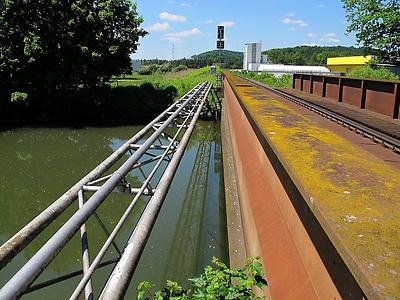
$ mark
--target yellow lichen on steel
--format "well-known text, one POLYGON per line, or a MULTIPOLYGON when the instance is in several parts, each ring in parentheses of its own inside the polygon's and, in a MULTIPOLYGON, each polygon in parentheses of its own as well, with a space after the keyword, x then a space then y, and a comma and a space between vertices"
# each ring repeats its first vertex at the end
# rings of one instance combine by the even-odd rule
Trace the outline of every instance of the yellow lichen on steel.
POLYGON ((234 90, 266 138, 278 152, 308 195, 308 203, 319 219, 323 217, 323 222, 328 225, 331 239, 340 241, 339 252, 344 252, 352 258, 381 297, 400 296, 400 172, 375 156, 357 146, 330 130, 319 126, 307 117, 297 112, 281 102, 266 96, 265 90, 257 87, 237 86, 244 80, 227 74, 234 90))

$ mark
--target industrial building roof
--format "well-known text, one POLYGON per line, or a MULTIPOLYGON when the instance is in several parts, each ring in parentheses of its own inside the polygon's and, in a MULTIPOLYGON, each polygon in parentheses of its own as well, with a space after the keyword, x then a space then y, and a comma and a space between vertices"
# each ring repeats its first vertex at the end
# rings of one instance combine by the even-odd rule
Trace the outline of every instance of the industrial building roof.
POLYGON ((341 57, 337 57, 327 58, 327 64, 328 66, 337 65, 363 65, 369 62, 373 59, 373 56, 371 55, 367 55, 369 56, 357 56, 341 57))
POLYGON ((258 67, 258 71, 272 72, 279 73, 330 73, 330 71, 327 67, 321 66, 303 66, 293 65, 271 64, 262 64, 258 67))

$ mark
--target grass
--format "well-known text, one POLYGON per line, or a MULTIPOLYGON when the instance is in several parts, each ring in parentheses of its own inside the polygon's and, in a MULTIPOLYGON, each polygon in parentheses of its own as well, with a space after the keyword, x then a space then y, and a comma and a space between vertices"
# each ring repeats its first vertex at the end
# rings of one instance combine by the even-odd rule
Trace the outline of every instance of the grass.
POLYGON ((274 76, 273 74, 265 73, 261 73, 259 74, 255 72, 234 72, 235 75, 255 80, 268 85, 269 86, 276 88, 288 88, 292 87, 292 75, 283 75, 279 77, 274 76))
MULTIPOLYGON (((216 74, 210 74, 210 67, 205 67, 198 69, 189 69, 184 71, 163 73, 155 73, 151 75, 140 75, 138 74, 128 75, 123 78, 114 78, 110 86, 114 87, 139 86, 145 83, 150 83, 156 88, 160 88, 164 89, 168 87, 172 87, 176 88, 178 95, 182 96, 192 89, 196 84, 206 81, 216 84, 216 74)), ((218 69, 217 72, 221 72, 218 69)))
POLYGON ((399 76, 398 76, 394 73, 391 72, 384 68, 380 67, 374 67, 367 65, 346 74, 347 77, 351 77, 363 79, 366 78, 370 79, 387 80, 400 80, 399 76))

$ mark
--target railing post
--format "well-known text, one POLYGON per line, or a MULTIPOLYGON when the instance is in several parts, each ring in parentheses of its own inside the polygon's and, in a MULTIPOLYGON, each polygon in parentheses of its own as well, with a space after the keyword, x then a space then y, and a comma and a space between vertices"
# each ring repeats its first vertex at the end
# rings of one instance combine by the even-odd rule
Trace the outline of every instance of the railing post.
POLYGON ((301 82, 300 87, 300 91, 303 91, 303 74, 300 74, 300 78, 301 82))
POLYGON ((393 117, 394 119, 398 119, 399 118, 400 100, 400 85, 399 83, 395 83, 394 92, 394 106, 393 117))
POLYGON ((309 93, 312 94, 313 94, 313 78, 314 80, 313 75, 310 75, 310 86, 309 93))
POLYGON ((292 88, 295 89, 296 74, 293 74, 292 79, 292 88))
POLYGON ((341 78, 339 78, 339 91, 338 98, 338 102, 342 102, 343 90, 343 79, 341 78))
POLYGON ((322 97, 326 97, 326 76, 321 77, 323 78, 322 81, 322 97))
POLYGON ((361 107, 359 108, 364 109, 366 108, 366 88, 367 82, 364 80, 362 80, 361 83, 361 107))

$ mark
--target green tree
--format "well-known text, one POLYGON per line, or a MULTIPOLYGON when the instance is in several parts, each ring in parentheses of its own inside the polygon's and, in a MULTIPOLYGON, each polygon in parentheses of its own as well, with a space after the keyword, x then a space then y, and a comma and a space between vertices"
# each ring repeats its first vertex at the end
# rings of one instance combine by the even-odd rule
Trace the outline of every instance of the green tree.
POLYGON ((373 49, 380 49, 383 61, 400 64, 400 2, 397 0, 342 0, 344 7, 347 12, 347 19, 349 23, 348 32, 355 32, 358 43, 363 44, 367 51, 373 49))
POLYGON ((138 39, 147 33, 139 27, 143 20, 136 12, 136 5, 129 0, 0 0, 0 90, 7 91, 8 95, 16 91, 26 92, 33 95, 37 98, 52 94, 61 95, 69 90, 75 90, 81 86, 91 86, 100 85, 105 82, 113 75, 117 75, 130 71, 130 61, 129 54, 136 51, 138 43, 138 39))

